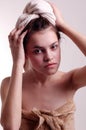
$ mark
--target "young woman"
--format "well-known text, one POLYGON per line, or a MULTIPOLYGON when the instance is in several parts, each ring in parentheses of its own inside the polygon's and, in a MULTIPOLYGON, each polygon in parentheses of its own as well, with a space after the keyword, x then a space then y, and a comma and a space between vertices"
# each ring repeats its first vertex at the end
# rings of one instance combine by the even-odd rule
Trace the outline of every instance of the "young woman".
POLYGON ((62 72, 58 69, 60 64, 60 31, 68 36, 77 46, 82 52, 86 57, 86 37, 77 32, 72 28, 65 23, 58 9, 54 5, 50 3, 53 9, 54 13, 56 17, 56 26, 49 22, 47 18, 41 16, 41 15, 37 18, 32 20, 25 26, 18 28, 13 29, 9 36, 9 41, 13 59, 12 76, 6 78, 2 81, 1 90, 2 106, 1 123, 4 130, 74 130, 74 116, 75 106, 73 100, 74 95, 77 90, 82 87, 86 85, 86 66, 72 70, 68 72, 62 72), (23 67, 26 70, 23 74, 23 67))

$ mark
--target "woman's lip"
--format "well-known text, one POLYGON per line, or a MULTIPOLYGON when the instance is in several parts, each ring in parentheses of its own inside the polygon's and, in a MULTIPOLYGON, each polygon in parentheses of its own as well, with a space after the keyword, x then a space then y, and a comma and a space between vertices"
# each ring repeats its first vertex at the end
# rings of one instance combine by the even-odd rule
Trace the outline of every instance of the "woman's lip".
POLYGON ((53 67, 53 66, 57 64, 55 63, 49 63, 51 64, 47 64, 45 67, 45 68, 49 67, 53 67))

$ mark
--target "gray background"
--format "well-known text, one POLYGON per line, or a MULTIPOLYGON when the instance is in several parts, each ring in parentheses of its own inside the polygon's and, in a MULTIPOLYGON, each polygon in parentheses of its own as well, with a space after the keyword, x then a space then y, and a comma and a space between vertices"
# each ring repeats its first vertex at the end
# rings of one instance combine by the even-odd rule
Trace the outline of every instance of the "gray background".
MULTIPOLYGON (((4 77, 9 76, 11 72, 12 61, 9 46, 8 39, 8 35, 10 31, 14 28, 16 20, 22 12, 23 9, 28 1, 29 0, 0 0, 0 84, 4 77)), ((86 35, 86 1, 84 0, 51 0, 58 6, 61 11, 63 15, 65 20, 69 25, 73 27, 78 31, 86 35)), ((85 57, 80 51, 73 43, 69 38, 64 35, 61 36, 63 37, 61 42, 62 50, 62 59, 60 69, 63 71, 68 71, 77 67, 82 67, 80 66, 86 65, 86 59, 85 57)), ((79 89, 76 94, 74 98, 76 105, 77 111, 76 109, 75 118, 75 122, 76 130, 86 130, 86 100, 85 102, 86 96, 86 87, 82 87, 84 88, 79 89)), ((1 101, 0 103, 0 110, 1 108, 1 101)), ((0 130, 2 130, 1 126, 0 125, 0 130)))

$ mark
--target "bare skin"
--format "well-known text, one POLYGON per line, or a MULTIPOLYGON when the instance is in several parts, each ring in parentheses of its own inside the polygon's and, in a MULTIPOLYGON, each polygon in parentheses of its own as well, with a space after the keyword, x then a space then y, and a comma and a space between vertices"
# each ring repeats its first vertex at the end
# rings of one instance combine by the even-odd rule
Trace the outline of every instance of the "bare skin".
MULTIPOLYGON (((9 37, 9 41, 11 49, 13 60, 12 74, 11 77, 6 78, 2 81, 1 90, 2 106, 2 110, 1 123, 4 129, 5 130, 9 129, 10 130, 19 130, 21 123, 21 113, 22 109, 24 109, 28 111, 30 111, 35 107, 39 109, 46 110, 53 110, 58 108, 64 104, 69 100, 73 99, 74 93, 75 95, 76 90, 84 86, 86 86, 86 66, 72 70, 68 72, 62 72, 58 70, 60 62, 60 44, 55 33, 51 28, 51 27, 40 32, 38 32, 32 35, 29 42, 27 47, 27 51, 26 56, 24 53, 23 44, 22 44, 24 36, 25 36, 26 32, 20 36, 19 35, 21 31, 24 27, 23 26, 20 30, 15 29, 10 33, 9 37), (32 68, 28 72, 22 73, 25 60, 29 60, 27 59, 29 58, 31 65, 32 68), (34 49, 35 46, 38 46, 38 48, 34 49), (51 63, 55 63, 52 66, 51 63), (49 37, 50 39, 47 38, 49 37)), ((77 32, 65 23, 57 8, 52 4, 53 9, 55 14, 58 18, 56 22, 60 30, 70 38, 79 48, 86 57, 86 36, 84 36, 77 32)))

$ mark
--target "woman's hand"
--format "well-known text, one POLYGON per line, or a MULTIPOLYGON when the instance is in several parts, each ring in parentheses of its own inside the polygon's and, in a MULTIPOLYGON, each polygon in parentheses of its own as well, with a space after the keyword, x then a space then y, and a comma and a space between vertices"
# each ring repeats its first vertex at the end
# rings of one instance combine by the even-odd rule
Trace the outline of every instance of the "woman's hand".
POLYGON ((62 15, 60 11, 55 5, 54 3, 49 2, 49 3, 53 9, 53 11, 56 17, 56 23, 57 27, 61 30, 61 29, 65 22, 62 15))
POLYGON ((26 34, 26 32, 24 32, 24 33, 20 35, 20 34, 24 27, 23 27, 19 29, 16 28, 12 30, 8 37, 9 38, 9 42, 11 50, 13 61, 13 63, 17 63, 18 65, 18 63, 23 65, 24 67, 25 59, 25 55, 23 45, 23 39, 26 34))

